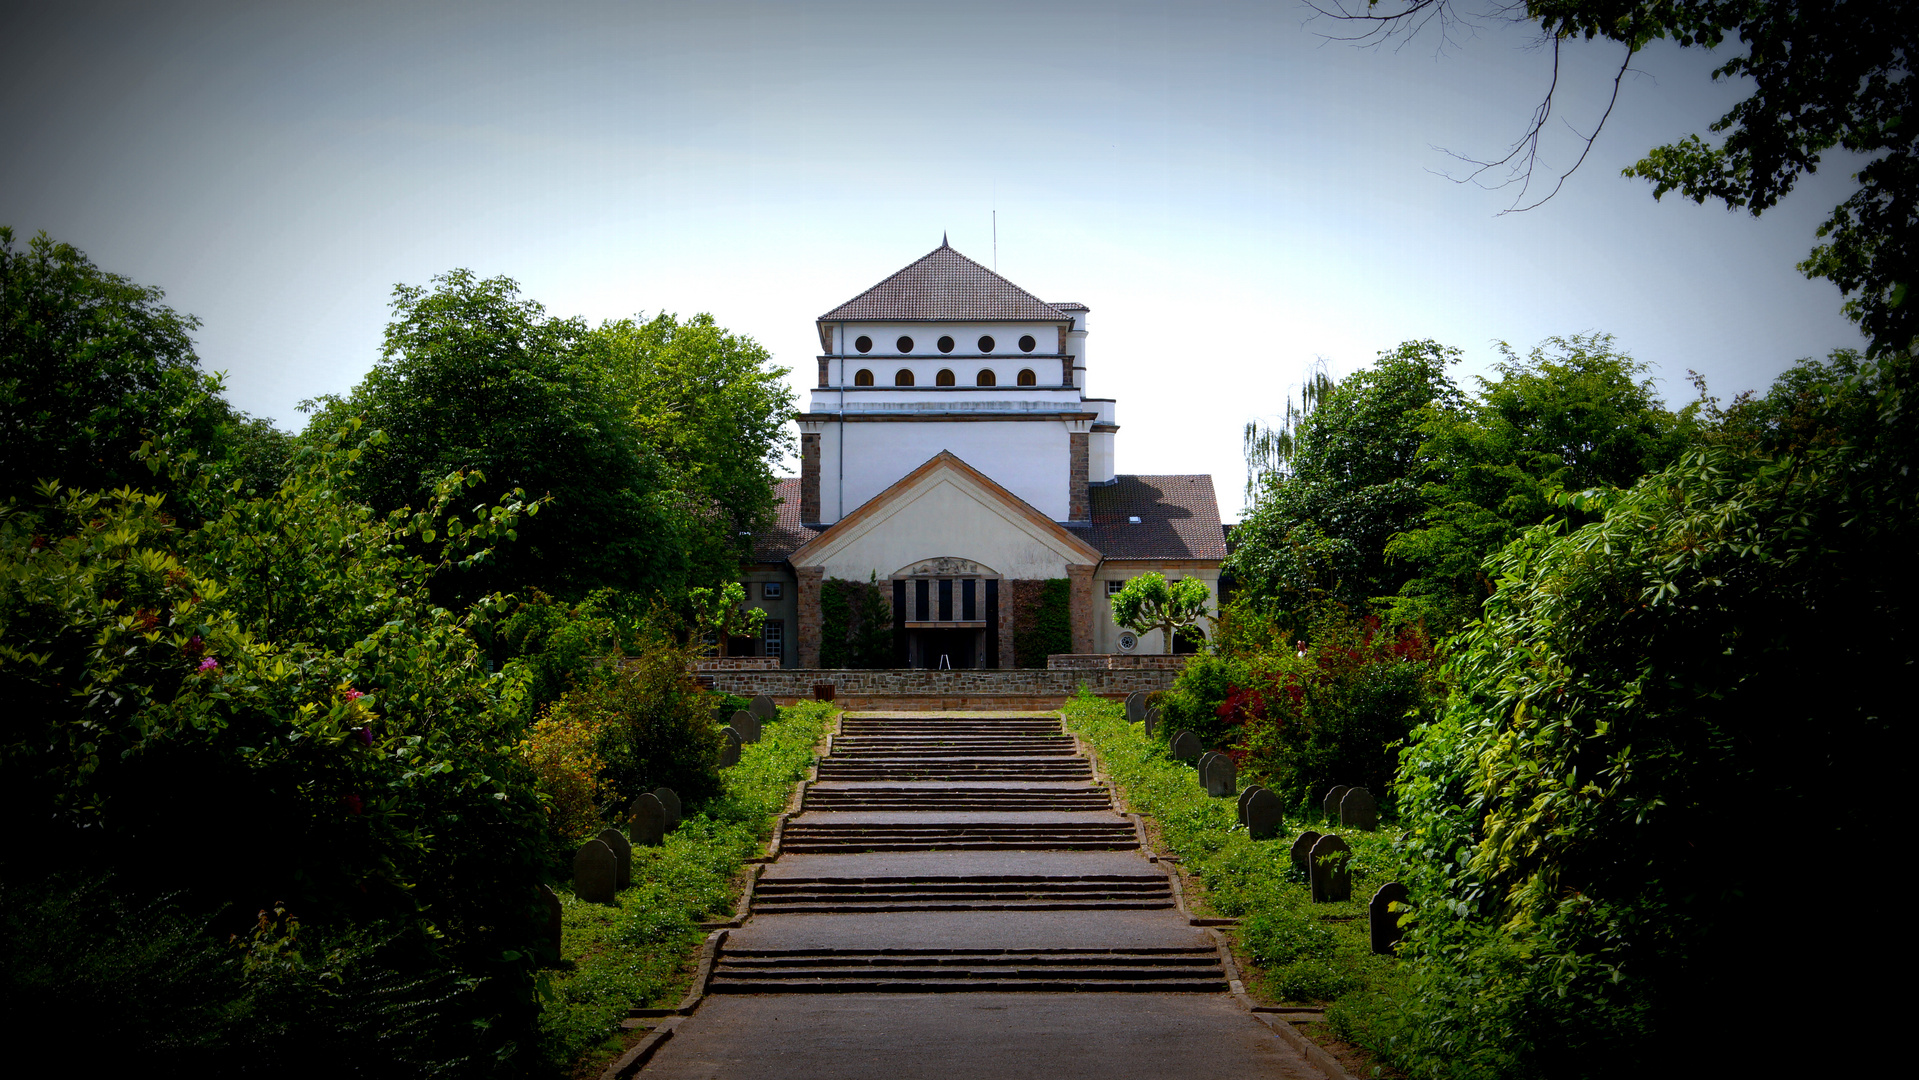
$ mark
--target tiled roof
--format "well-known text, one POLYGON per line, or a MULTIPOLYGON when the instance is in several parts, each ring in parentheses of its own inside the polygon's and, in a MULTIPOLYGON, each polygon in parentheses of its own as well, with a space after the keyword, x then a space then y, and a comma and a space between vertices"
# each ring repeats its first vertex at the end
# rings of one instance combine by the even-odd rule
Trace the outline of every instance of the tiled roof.
POLYGON ((1113 483, 1089 489, 1092 526, 1073 530, 1111 559, 1187 559, 1222 560, 1227 554, 1211 475, 1120 475, 1113 483), (1137 525, 1129 521, 1134 515, 1141 519, 1137 525))
POLYGON ((818 530, 802 526, 800 512, 801 482, 798 477, 777 479, 774 488, 775 499, 782 500, 776 508, 777 518, 773 528, 753 538, 754 559, 759 562, 776 563, 784 561, 797 549, 817 535, 818 530))
POLYGON ((1053 306, 1042 302, 989 269, 968 259, 944 243, 938 248, 853 299, 820 317, 820 321, 890 320, 913 321, 972 320, 1024 320, 1067 321, 1072 317, 1053 306))

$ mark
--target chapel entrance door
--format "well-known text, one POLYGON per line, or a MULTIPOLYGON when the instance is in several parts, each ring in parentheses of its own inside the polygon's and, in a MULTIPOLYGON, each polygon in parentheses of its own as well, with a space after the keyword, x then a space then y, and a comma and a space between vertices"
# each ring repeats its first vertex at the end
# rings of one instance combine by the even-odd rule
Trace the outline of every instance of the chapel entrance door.
POLYGON ((927 668, 949 667, 955 669, 971 669, 975 664, 979 632, 968 629, 924 629, 914 631, 918 639, 920 666, 927 668), (947 662, 942 664, 943 656, 947 662))

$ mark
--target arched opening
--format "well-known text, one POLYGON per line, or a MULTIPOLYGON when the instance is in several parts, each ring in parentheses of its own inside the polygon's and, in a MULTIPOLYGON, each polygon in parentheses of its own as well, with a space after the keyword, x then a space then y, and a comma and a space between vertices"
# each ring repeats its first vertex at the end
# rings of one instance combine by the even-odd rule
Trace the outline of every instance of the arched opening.
POLYGON ((948 353, 952 352, 955 346, 955 340, 950 336, 941 336, 936 343, 940 352, 944 353, 948 353))
POLYGON ((900 387, 910 387, 915 385, 913 373, 908 369, 901 368, 897 371, 894 377, 894 385, 900 387))
POLYGON ((871 369, 860 369, 855 376, 854 385, 858 386, 867 387, 874 385, 874 377, 871 369))
POLYGON ((976 385, 984 387, 997 386, 996 373, 990 369, 982 369, 978 374, 976 378, 976 385))
POLYGON ((914 344, 913 338, 903 335, 896 340, 896 346, 898 351, 902 353, 908 353, 912 351, 914 344))
POLYGON ((1018 346, 1022 352, 1031 352, 1036 348, 1037 342, 1033 336, 1029 335, 1025 335, 1019 339, 1018 346))
POLYGON ((1024 387, 1037 386, 1037 381, 1036 373, 1031 369, 1022 369, 1018 376, 1018 385, 1024 387))
POLYGON ((936 386, 949 387, 956 385, 956 381, 954 373, 949 369, 941 369, 936 376, 936 386))
POLYGON ((872 339, 868 336, 862 335, 855 340, 854 345, 857 351, 863 354, 870 351, 873 344, 872 339))

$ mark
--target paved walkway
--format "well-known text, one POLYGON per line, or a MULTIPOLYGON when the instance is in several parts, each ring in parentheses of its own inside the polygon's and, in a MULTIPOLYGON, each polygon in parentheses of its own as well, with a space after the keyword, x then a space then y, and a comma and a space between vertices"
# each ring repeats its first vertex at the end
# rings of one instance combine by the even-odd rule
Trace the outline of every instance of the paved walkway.
POLYGON ((886 714, 847 714, 755 892, 749 920, 723 944, 703 1003, 646 1065, 645 1075, 675 1078, 1038 1078, 1321 1078, 1321 1073, 1234 1000, 1213 938, 1178 910, 1164 869, 1146 859, 1135 823, 1120 813, 1055 714, 886 714))

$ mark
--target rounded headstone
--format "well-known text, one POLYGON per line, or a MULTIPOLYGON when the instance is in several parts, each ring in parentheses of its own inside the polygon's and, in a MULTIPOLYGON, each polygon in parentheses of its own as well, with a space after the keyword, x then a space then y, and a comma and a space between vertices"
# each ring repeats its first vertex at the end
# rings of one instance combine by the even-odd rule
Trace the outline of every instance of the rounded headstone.
POLYGON ((1240 792, 1237 801, 1237 820, 1239 825, 1243 826, 1247 825, 1246 812, 1246 803, 1255 791, 1264 790, 1255 784, 1240 792))
POLYGON ((1148 737, 1152 736, 1155 730, 1159 727, 1161 714, 1159 707, 1150 707, 1145 710, 1144 719, 1144 732, 1148 737))
POLYGON ((1404 933, 1399 921, 1400 913, 1390 910, 1393 903, 1405 904, 1409 897, 1409 891, 1404 884, 1397 882, 1387 882, 1379 887, 1369 903, 1369 926, 1372 952, 1379 954, 1391 955, 1404 933))
POLYGON ((743 743, 754 743, 760 740, 762 732, 762 721, 750 711, 736 711, 731 718, 730 725, 738 734, 743 743))
POLYGON ((1292 843, 1289 854, 1293 866, 1302 873, 1310 873, 1310 853, 1313 846, 1323 834, 1307 829, 1292 843))
POLYGON ((668 788, 662 787, 657 789, 653 793, 661 802, 666 811, 667 817, 666 831, 671 832, 677 829, 683 818, 683 809, 682 804, 676 793, 668 788))
POLYGON ((718 763, 720 768, 727 768, 738 764, 740 760, 742 742, 739 732, 731 726, 721 728, 721 734, 724 740, 718 763))
POLYGON ((1201 770, 1201 780, 1209 795, 1216 798, 1232 796, 1237 789, 1236 778, 1236 766, 1232 758, 1222 753, 1214 753, 1201 770))
POLYGON ((1171 756, 1177 760, 1190 761, 1196 760, 1203 751, 1198 739, 1191 731, 1181 731, 1172 738, 1170 746, 1171 756))
MULTIPOLYGON (((762 723, 777 719, 778 711, 776 704, 770 696, 762 694, 755 697, 750 704, 748 710, 762 723)), ((753 741, 757 741, 757 732, 755 737, 753 741)))
POLYGON ((637 847, 662 845, 665 833, 666 809, 656 795, 646 792, 636 797, 628 808, 628 832, 632 844, 637 847))
POLYGON ((1320 837, 1312 846, 1309 857, 1309 869, 1313 902, 1332 902, 1349 900, 1351 896, 1350 868, 1350 848, 1339 836, 1328 834, 1320 837))
POLYGON ((1253 788, 1244 803, 1247 829, 1250 837, 1256 840, 1270 839, 1278 835, 1283 819, 1281 802, 1278 796, 1269 790, 1262 787, 1253 788))
POLYGON ((631 845, 626 836, 616 829, 609 828, 601 831, 597 838, 608 846, 615 854, 617 867, 616 882, 616 889, 625 889, 631 886, 631 845))
POLYGON ((573 866, 574 890, 577 897, 586 902, 613 904, 616 891, 618 867, 617 858, 611 848, 598 839, 591 839, 581 846, 576 853, 573 866))
POLYGON ((1378 824, 1377 805, 1366 789, 1356 787, 1348 790, 1342 798, 1339 807, 1339 819, 1342 826, 1368 831, 1376 831, 1378 824))
POLYGON ((1146 694, 1142 691, 1136 691, 1129 694, 1125 700, 1125 716, 1129 723, 1142 722, 1146 716, 1146 694))
POLYGON ((1337 822, 1339 818, 1339 809, 1341 800, 1350 787, 1343 785, 1337 785, 1329 790, 1322 803, 1322 809, 1331 821, 1337 822))

